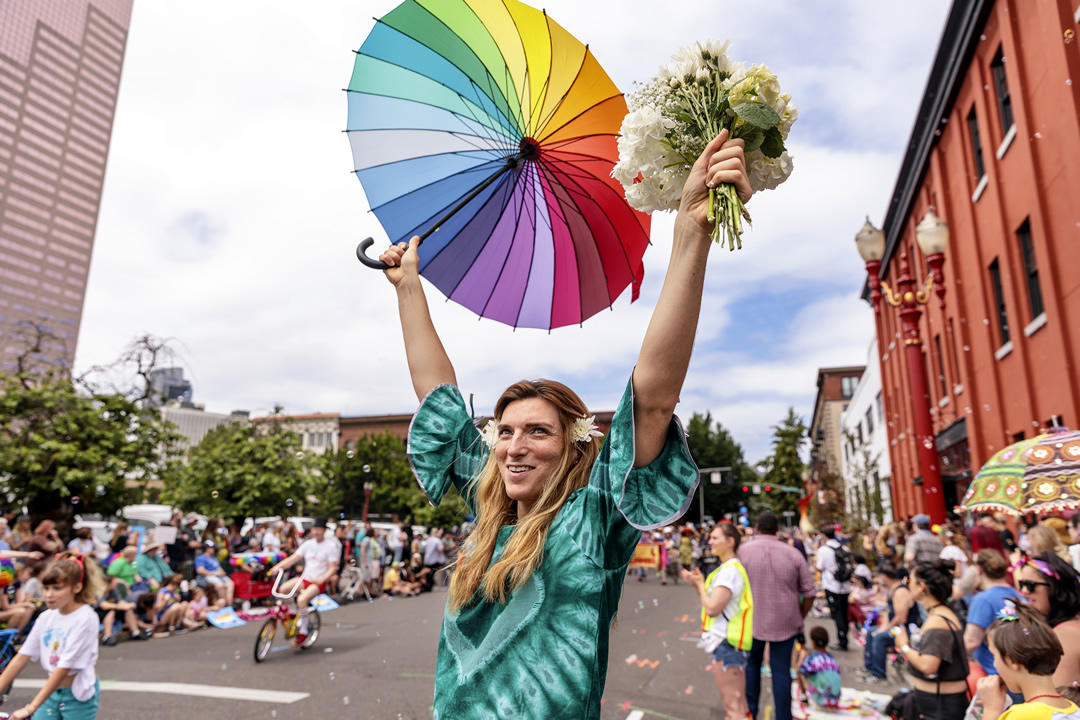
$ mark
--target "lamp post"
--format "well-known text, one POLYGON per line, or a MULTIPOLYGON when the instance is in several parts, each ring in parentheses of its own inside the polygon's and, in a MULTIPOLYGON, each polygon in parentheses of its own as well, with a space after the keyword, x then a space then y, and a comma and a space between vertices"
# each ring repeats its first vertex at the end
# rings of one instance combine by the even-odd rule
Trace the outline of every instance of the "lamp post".
POLYGON ((942 273, 948 237, 948 225, 935 215, 931 207, 916 229, 916 239, 927 260, 931 272, 921 289, 911 273, 906 252, 901 253, 897 292, 893 292, 887 283, 880 280, 881 261, 885 250, 885 237, 883 231, 874 227, 868 219, 855 238, 858 251, 865 262, 873 307, 876 314, 880 314, 882 297, 890 306, 899 308, 911 390, 918 457, 923 479, 923 497, 925 511, 934 523, 944 523, 946 515, 942 483, 932 428, 928 383, 918 323, 924 305, 929 302, 931 290, 938 296, 939 307, 944 308, 945 290, 942 273))
POLYGON ((365 477, 365 481, 363 485, 364 499, 364 503, 362 513, 362 521, 366 523, 368 518, 368 514, 370 498, 374 488, 374 483, 368 479, 372 470, 371 466, 366 464, 362 467, 365 477))

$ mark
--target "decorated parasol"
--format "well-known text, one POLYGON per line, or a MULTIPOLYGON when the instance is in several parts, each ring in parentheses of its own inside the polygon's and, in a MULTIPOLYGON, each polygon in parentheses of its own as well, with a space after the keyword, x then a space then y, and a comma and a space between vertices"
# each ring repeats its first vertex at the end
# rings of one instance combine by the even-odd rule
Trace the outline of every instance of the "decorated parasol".
POLYGON ((985 463, 970 485, 958 509, 962 511, 1001 511, 1013 514, 1040 513, 1080 507, 1080 433, 1062 428, 1053 428, 1050 432, 1015 443, 998 452, 985 463))
MULTIPOLYGON (((516 327, 551 328, 579 323, 613 303, 629 284, 637 291, 643 273, 642 256, 648 244, 649 217, 628 207, 621 185, 610 176, 618 156, 616 137, 627 108, 622 95, 587 48, 545 13, 514 0, 407 0, 379 20, 357 52, 348 89, 348 133, 356 172, 371 208, 393 243, 422 236, 420 273, 452 300, 480 315, 516 327)), ((370 237, 357 248, 358 259, 373 268, 386 266, 364 254, 374 241, 370 237)))

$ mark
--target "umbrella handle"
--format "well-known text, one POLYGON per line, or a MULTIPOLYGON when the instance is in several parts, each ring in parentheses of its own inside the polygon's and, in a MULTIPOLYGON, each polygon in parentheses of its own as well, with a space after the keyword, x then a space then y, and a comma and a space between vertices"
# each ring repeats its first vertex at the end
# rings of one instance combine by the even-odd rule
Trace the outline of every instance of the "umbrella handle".
POLYGON ((374 239, 369 237, 359 243, 356 249, 356 256, 361 263, 371 268, 378 270, 385 270, 389 268, 387 264, 381 260, 373 259, 367 255, 366 250, 374 244, 374 239))

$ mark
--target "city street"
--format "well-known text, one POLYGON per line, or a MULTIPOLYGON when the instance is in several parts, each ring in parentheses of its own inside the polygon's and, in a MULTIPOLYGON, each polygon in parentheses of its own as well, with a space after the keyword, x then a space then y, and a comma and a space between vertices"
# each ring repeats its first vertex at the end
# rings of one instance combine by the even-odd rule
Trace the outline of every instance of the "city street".
MULTIPOLYGON (((109 720, 228 718, 358 718, 384 720, 429 718, 439 628, 446 596, 444 590, 414 598, 352 603, 323 615, 322 635, 314 648, 301 652, 290 648, 274 652, 266 662, 256 665, 252 655, 259 623, 229 630, 210 629, 142 643, 125 642, 115 647, 102 647, 97 668, 102 687, 99 717, 109 720)), ((718 694, 703 651, 695 647, 699 605, 687 586, 661 586, 655 576, 642 583, 631 579, 625 587, 620 612, 612 632, 609 670, 602 716, 605 720, 646 719, 708 720, 721 717, 718 694)), ((12 711, 29 699, 45 677, 35 664, 28 666, 2 710, 12 711)), ((853 678, 862 652, 839 653, 847 687, 865 688, 853 678)))

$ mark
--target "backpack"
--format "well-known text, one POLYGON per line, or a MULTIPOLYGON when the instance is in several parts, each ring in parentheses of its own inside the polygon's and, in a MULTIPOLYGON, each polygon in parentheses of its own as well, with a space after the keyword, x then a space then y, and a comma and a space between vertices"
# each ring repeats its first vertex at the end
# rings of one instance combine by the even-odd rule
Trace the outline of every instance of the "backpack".
POLYGON ((852 554, 843 546, 841 545, 834 549, 836 565, 836 569, 833 572, 833 576, 836 581, 841 583, 845 583, 851 580, 854 568, 852 554))

